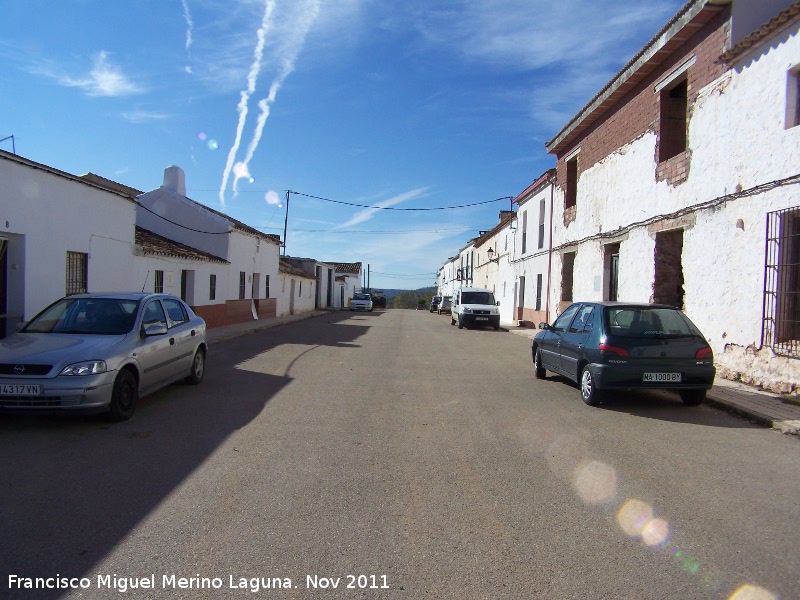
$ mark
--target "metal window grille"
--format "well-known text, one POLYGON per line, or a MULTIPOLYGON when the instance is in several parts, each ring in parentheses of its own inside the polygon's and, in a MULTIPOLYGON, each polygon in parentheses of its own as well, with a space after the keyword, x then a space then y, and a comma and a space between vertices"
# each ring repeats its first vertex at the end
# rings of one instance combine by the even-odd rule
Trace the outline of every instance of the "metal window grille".
POLYGON ((266 274, 265 280, 266 278, 265 298, 270 298, 270 276, 266 274))
POLYGON ((538 241, 538 249, 542 249, 544 245, 545 221, 545 201, 541 199, 540 204, 539 222, 538 241))
POLYGON ((766 245, 762 332, 762 346, 772 347, 775 353, 792 356, 800 356, 800 207, 767 213, 766 245))
POLYGON ((245 299, 246 289, 246 276, 245 272, 240 272, 239 285, 239 300, 245 299))
POLYGON ((209 284, 210 284, 209 293, 209 300, 215 300, 216 296, 216 275, 211 273, 209 284))
POLYGON ((541 311, 542 291, 543 278, 542 274, 537 274, 536 288, 536 292, 535 311, 541 311))
POLYGON ((154 270, 154 293, 163 293, 164 289, 164 270, 154 270))
POLYGON ((66 256, 66 295, 81 293, 85 293, 87 289, 88 254, 84 253, 67 251, 66 256))

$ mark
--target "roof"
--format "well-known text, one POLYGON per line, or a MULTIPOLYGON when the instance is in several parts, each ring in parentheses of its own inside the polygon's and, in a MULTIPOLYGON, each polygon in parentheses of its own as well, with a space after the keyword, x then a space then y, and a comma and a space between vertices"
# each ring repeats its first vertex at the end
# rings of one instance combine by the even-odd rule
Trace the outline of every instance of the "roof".
POLYGON ((279 272, 285 274, 299 277, 312 280, 316 280, 315 276, 314 276, 301 269, 290 264, 287 260, 282 257, 279 257, 279 272))
POLYGON ((80 176, 80 179, 90 182, 103 187, 111 191, 114 191, 133 198, 142 194, 143 192, 139 190, 100 176, 92 173, 87 173, 80 176))
POLYGON ((793 3, 757 30, 746 36, 743 40, 720 56, 720 61, 725 62, 732 62, 747 52, 752 48, 760 44, 767 39, 779 33, 788 27, 800 20, 800 0, 793 3))
MULTIPOLYGON (((281 244, 281 237, 275 234, 267 234, 256 229, 226 214, 209 207, 188 197, 183 196, 188 200, 208 211, 227 220, 233 224, 235 229, 245 232, 260 238, 265 239, 280 246, 281 244)), ((179 193, 173 190, 166 188, 177 194, 179 193)))
POLYGON ((556 169, 554 168, 548 170, 540 176, 524 190, 513 199, 512 203, 519 203, 526 199, 526 198, 545 184, 555 180, 556 174, 556 169))
POLYGON ((135 226, 135 244, 140 246, 144 255, 163 256, 178 258, 189 260, 230 264, 226 259, 211 254, 191 247, 187 245, 166 238, 139 226, 135 226))
POLYGON ((572 142, 597 121, 607 111, 663 63, 697 31, 730 5, 734 0, 689 0, 678 12, 572 119, 554 138, 545 144, 549 153, 559 154, 566 150, 572 142))
POLYGON ((490 239, 510 222, 516 215, 516 213, 511 213, 506 215, 502 215, 500 223, 491 230, 478 237, 474 244, 475 248, 478 248, 485 243, 490 239))
POLYGON ((33 169, 42 171, 68 180, 116 194, 132 202, 135 202, 135 194, 133 195, 126 193, 119 189, 115 189, 102 183, 71 174, 37 162, 28 159, 15 154, 0 150, 0 158, 8 160, 33 169))
POLYGON ((359 274, 362 269, 362 262, 352 263, 343 263, 331 262, 327 264, 335 265, 335 273, 352 274, 359 274))

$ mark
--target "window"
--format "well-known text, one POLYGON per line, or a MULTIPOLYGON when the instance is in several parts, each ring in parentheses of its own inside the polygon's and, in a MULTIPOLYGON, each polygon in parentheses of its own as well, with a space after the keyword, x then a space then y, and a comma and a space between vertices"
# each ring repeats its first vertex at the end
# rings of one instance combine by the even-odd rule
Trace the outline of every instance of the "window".
POLYGON ((569 325, 574 315, 581 306, 580 304, 572 304, 559 316, 553 324, 552 329, 556 331, 565 331, 569 325))
POLYGON ((188 316, 182 303, 176 300, 170 299, 164 299, 163 304, 169 317, 169 328, 174 327, 180 324, 188 321, 188 316))
POLYGON ((302 293, 302 281, 299 281, 299 284, 298 289, 299 287, 298 297, 301 297, 302 293))
POLYGON ((270 276, 266 274, 265 278, 266 282, 265 289, 265 298, 270 298, 270 276))
POLYGON ((578 169, 578 160, 576 156, 567 161, 566 165, 567 175, 565 195, 565 208, 576 206, 577 202, 577 191, 578 169))
POLYGON ((766 242, 764 303, 762 331, 762 345, 772 347, 776 353, 792 356, 800 356, 800 276, 800 207, 767 213, 767 238, 766 242))
POLYGON ((240 272, 239 283, 239 299, 241 300, 245 299, 246 289, 246 272, 240 272))
POLYGON ((686 77, 670 88, 661 90, 660 96, 659 159, 660 163, 676 156, 686 150, 687 146, 688 94, 688 83, 686 77))
POLYGON ((164 270, 154 270, 154 293, 163 293, 164 289, 164 270))
POLYGON ((166 317, 160 302, 157 299, 149 303, 145 308, 143 318, 143 325, 149 325, 155 323, 167 325, 166 317))
POLYGON ((216 275, 211 273, 209 283, 209 300, 215 300, 216 296, 216 275))
POLYGON ((786 124, 786 130, 800 125, 800 69, 788 72, 787 89, 787 101, 786 124))
POLYGON ((539 208, 539 220, 538 243, 538 249, 542 249, 544 245, 545 219, 545 200, 541 200, 539 208))
POLYGON ((522 230, 521 249, 521 253, 524 254, 526 253, 527 231, 527 210, 522 215, 522 230))
POLYGON ((81 293, 85 293, 87 289, 88 254, 84 253, 67 251, 66 256, 66 295, 81 293))
POLYGON ((583 305, 574 320, 569 329, 569 333, 587 333, 591 331, 593 322, 593 313, 594 307, 591 305, 583 305))
POLYGON ((535 310, 539 311, 541 310, 542 290, 543 277, 542 274, 537 274, 536 289, 536 293, 535 310))
POLYGON ((562 280, 561 301, 573 301, 573 276, 575 256, 575 252, 567 252, 562 255, 562 280))

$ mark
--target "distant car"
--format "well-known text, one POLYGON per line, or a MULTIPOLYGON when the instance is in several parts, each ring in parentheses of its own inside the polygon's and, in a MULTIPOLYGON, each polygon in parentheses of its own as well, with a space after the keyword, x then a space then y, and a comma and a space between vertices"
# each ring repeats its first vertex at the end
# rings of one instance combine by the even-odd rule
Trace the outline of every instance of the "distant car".
POLYGON ((552 325, 541 323, 532 344, 532 356, 536 378, 544 378, 548 369, 579 383, 582 399, 588 405, 597 405, 602 399, 604 393, 611 390, 664 389, 678 392, 685 405, 696 406, 702 403, 715 378, 712 350, 700 331, 682 311, 666 305, 612 302, 576 302, 565 309, 552 325))
POLYGON ((422 304, 418 304, 416 308, 416 310, 425 310, 425 306, 422 304))
POLYGON ((204 377, 207 346, 205 339, 206 325, 180 298, 163 294, 127 293, 123 294, 82 294, 65 297, 50 305, 28 322, 15 334, 0 341, 0 412, 57 412, 68 413, 107 412, 112 420, 121 421, 133 416, 138 398, 181 379, 191 384, 199 384, 204 377))
POLYGON ((441 296, 435 296, 431 299, 429 309, 430 312, 434 312, 438 310, 439 303, 441 302, 442 298, 441 296))
POLYGON ((439 315, 443 314, 443 313, 447 314, 451 314, 452 300, 448 297, 444 297, 438 306, 437 311, 439 315))
POLYGON ((358 310, 362 310, 372 312, 373 310, 373 303, 372 299, 370 295, 365 293, 356 293, 353 297, 350 304, 350 310, 353 311, 358 310))

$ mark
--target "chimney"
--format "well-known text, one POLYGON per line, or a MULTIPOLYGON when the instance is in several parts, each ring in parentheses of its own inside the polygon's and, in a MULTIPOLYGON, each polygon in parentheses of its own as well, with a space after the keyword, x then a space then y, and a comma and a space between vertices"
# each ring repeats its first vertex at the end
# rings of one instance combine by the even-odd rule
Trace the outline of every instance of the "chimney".
POLYGON ((183 196, 186 196, 185 175, 184 171, 180 167, 174 166, 170 166, 165 169, 164 174, 163 186, 174 191, 183 196))

